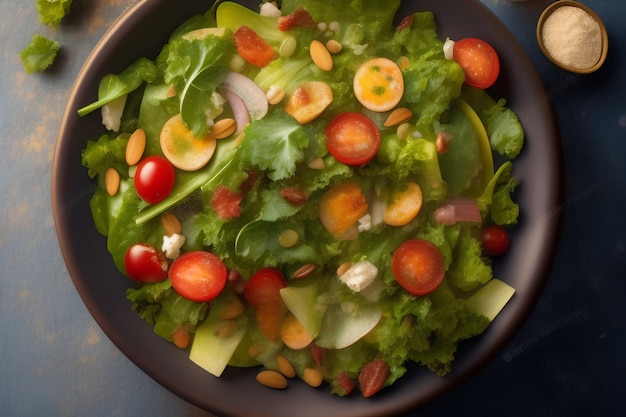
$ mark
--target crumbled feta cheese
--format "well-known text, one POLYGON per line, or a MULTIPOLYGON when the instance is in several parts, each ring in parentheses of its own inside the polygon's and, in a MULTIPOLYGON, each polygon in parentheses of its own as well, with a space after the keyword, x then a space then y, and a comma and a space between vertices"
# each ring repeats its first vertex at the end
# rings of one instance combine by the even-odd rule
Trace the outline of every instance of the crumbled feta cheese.
POLYGON ((274 17, 278 17, 281 16, 281 12, 274 2, 264 2, 260 7, 260 14, 264 16, 274 17))
POLYGON ((452 60, 453 58, 453 50, 455 42, 448 37, 447 37, 444 43, 443 47, 444 57, 448 60, 452 60))
POLYGON ((121 120, 126 103, 127 95, 124 95, 120 97, 113 100, 108 103, 104 104, 101 108, 101 112, 102 122, 106 129, 114 132, 118 132, 121 124, 121 120))
POLYGON ((213 92, 210 99, 210 105, 206 111, 207 125, 211 128, 214 124, 214 119, 221 115, 224 110, 224 105, 226 101, 223 96, 216 92, 213 92))
POLYGON ((359 225, 358 226, 358 231, 361 232, 369 231, 371 229, 372 223, 372 219, 370 214, 369 213, 361 217, 358 221, 359 225))
POLYGON ((371 284, 377 278, 378 272, 376 266, 367 261, 360 261, 351 266, 346 272, 338 278, 343 282, 352 290, 356 292, 360 292, 371 284))
POLYGON ((181 234, 174 234, 170 236, 165 235, 163 238, 162 251, 165 252, 165 256, 170 259, 176 259, 180 254, 180 250, 183 245, 185 241, 185 236, 181 234))

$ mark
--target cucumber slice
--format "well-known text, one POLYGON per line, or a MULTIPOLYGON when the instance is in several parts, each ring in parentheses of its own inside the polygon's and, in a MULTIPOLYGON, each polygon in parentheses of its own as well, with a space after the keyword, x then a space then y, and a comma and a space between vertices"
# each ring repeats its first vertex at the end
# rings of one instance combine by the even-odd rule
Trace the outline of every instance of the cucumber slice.
POLYGON ((217 306, 210 310, 208 317, 197 329, 192 345, 189 356, 190 360, 213 375, 219 377, 223 372, 237 348, 247 332, 247 319, 245 315, 233 320, 226 320, 220 319, 220 312, 222 309, 217 306), (225 332, 225 326, 234 326, 234 329, 225 332))
POLYGON ((486 317, 491 322, 498 315, 515 293, 515 289, 502 281, 494 278, 492 279, 466 300, 466 307, 475 313, 486 317))

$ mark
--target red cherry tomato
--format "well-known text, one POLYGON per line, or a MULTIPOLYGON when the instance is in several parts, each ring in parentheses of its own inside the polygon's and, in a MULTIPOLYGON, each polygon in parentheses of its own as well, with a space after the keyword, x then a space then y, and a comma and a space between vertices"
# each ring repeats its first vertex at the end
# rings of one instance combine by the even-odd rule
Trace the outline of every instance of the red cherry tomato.
POLYGON ((287 282, 285 277, 281 271, 275 268, 263 268, 252 275, 244 288, 244 297, 250 305, 255 306, 277 302, 282 300, 280 296, 279 290, 287 286, 287 282))
POLYGON ((192 301, 205 302, 212 300, 220 294, 226 284, 228 271, 226 267, 220 259, 215 255, 209 252, 203 251, 192 251, 183 254, 177 258, 170 267, 169 276, 173 288, 182 296, 192 301))
POLYGON ((510 239, 507 231, 504 227, 497 225, 493 225, 483 228, 481 236, 482 244, 484 253, 490 256, 495 256, 502 255, 508 251, 510 244, 510 239))
POLYGON ((465 75, 465 83, 471 86, 481 89, 485 89, 491 86, 497 80, 500 70, 500 63, 498 55, 493 47, 485 41, 475 38, 464 38, 454 43, 453 50, 453 58, 461 67, 465 75))
POLYGON ((395 250, 392 260, 392 271, 397 282, 406 290, 410 293, 417 296, 425 295, 435 290, 441 283, 445 274, 444 258, 439 249, 433 244, 425 240, 417 239, 413 239, 404 242, 395 250))
POLYGON ((380 145, 380 133, 374 122, 366 116, 360 113, 346 112, 335 117, 327 127, 325 133, 327 137, 327 147, 332 156, 339 161, 347 165, 354 166, 362 165, 370 161, 376 154, 380 145))
POLYGON ((134 182, 138 195, 145 201, 150 204, 155 204, 165 199, 171 192, 173 188, 175 180, 175 170, 169 161, 163 157, 159 156, 149 156, 140 162, 135 173, 134 182))
POLYGON ((159 282, 165 280, 168 275, 168 263, 164 255, 153 247, 147 244, 134 244, 126 252, 124 260, 124 265, 128 276, 135 281, 140 282, 159 282))

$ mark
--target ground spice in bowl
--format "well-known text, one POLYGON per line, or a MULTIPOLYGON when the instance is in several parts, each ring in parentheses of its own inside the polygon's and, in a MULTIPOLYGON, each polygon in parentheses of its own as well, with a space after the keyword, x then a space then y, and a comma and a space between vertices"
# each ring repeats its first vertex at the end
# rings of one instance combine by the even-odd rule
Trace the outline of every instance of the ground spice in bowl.
POLYGON ((558 1, 547 8, 542 15, 538 23, 537 36, 542 50, 551 61, 562 68, 573 72, 586 73, 594 71, 601 66, 606 55, 607 42, 606 30, 598 17, 589 9, 574 1, 558 1))

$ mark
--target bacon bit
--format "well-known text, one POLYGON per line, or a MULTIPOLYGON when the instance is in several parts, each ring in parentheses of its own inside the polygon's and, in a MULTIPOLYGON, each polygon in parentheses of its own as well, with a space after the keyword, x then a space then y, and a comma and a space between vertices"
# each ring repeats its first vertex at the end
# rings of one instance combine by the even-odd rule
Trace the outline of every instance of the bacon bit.
POLYGON ((186 324, 181 324, 172 331, 172 338, 175 345, 179 348, 184 349, 188 347, 190 342, 191 342, 192 336, 191 332, 186 324))
POLYGON ((412 26, 413 20, 413 15, 408 15, 410 16, 406 16, 397 26, 395 30, 399 32, 406 28, 410 28, 412 26))
POLYGON ((250 191, 254 186, 256 182, 260 175, 259 171, 257 170, 249 169, 251 170, 245 170, 248 175, 247 179, 241 184, 240 188, 243 193, 246 193, 250 191))
POLYGON ((351 378, 348 375, 344 370, 343 372, 342 372, 338 375, 336 379, 338 384, 343 390, 345 394, 345 395, 349 395, 356 387, 356 381, 351 378))
POLYGON ((300 7, 292 13, 288 15, 279 17, 278 20, 278 29, 284 32, 289 30, 295 27, 301 27, 313 29, 317 29, 317 24, 312 17, 309 12, 300 7))
POLYGON ((291 204, 295 206, 299 207, 303 205, 307 202, 308 198, 307 194, 304 190, 292 188, 283 188, 280 192, 281 197, 286 201, 291 204))
POLYGON ((310 346, 310 351, 313 358, 318 367, 324 366, 323 365, 325 354, 325 349, 314 343, 310 346))
POLYGON ((220 185, 215 191, 211 199, 211 205, 216 212, 219 218, 224 219, 229 219, 237 217, 241 214, 241 209, 240 204, 244 196, 243 193, 233 193, 225 185, 220 185))
POLYGON ((447 152, 449 147, 449 142, 450 142, 452 138, 451 134, 450 134, 446 132, 439 132, 437 137, 436 140, 436 149, 439 154, 443 154, 447 152))
POLYGON ((267 66, 274 58, 275 53, 272 47, 259 35, 253 30, 245 25, 241 25, 233 35, 233 39, 238 52, 247 62, 260 68, 267 66))

